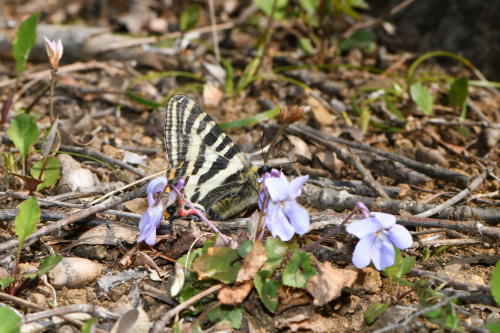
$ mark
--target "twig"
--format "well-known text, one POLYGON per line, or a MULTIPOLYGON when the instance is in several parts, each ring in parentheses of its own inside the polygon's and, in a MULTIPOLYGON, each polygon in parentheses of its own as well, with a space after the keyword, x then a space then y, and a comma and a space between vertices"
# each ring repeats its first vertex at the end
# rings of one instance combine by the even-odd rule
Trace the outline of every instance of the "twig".
POLYGON ((485 179, 488 175, 488 174, 493 172, 497 166, 493 163, 489 163, 487 168, 465 189, 447 201, 425 212, 415 215, 418 217, 428 217, 440 212, 454 204, 464 198, 477 188, 485 179))
MULTIPOLYGON (((157 37, 150 37, 138 38, 109 44, 98 49, 97 52, 103 52, 116 49, 129 47, 141 45, 146 44, 153 44, 165 39, 178 38, 183 36, 183 32, 179 31, 162 35, 161 38, 157 37)), ((212 26, 206 26, 184 32, 184 34, 191 33, 208 33, 214 30, 212 26)), ((228 22, 215 25, 216 30, 226 30, 231 29, 235 26, 235 22, 228 22)))
POLYGON ((468 184, 470 177, 456 172, 450 171, 442 167, 418 162, 405 157, 380 150, 372 147, 365 143, 357 143, 335 137, 318 131, 306 125, 300 123, 291 126, 285 131, 291 134, 304 137, 307 139, 311 135, 322 138, 321 139, 338 143, 354 148, 370 152, 383 157, 396 161, 405 165, 410 168, 420 172, 428 176, 444 180, 457 182, 464 186, 468 184))
MULTIPOLYGON (((346 210, 344 209, 352 210, 358 201, 362 202, 372 211, 378 211, 393 214, 398 214, 402 210, 414 215, 427 211, 437 206, 434 205, 421 203, 421 202, 401 200, 377 200, 374 198, 351 195, 344 191, 341 192, 328 188, 312 190, 312 186, 308 189, 315 192, 311 194, 311 205, 316 208, 323 209, 346 210)), ((500 217, 500 209, 486 209, 463 206, 454 208, 450 207, 438 213, 435 218, 445 220, 472 221, 479 219, 487 223, 496 224, 500 217)), ((480 222, 474 222, 474 229, 481 231, 484 227, 480 222)), ((498 231, 492 233, 496 239, 500 234, 498 231)), ((431 227, 439 228, 444 227, 437 223, 431 227)), ((467 222, 459 222, 464 223, 464 227, 467 222)), ((460 229, 456 231, 466 231, 460 229)), ((416 219, 418 217, 411 217, 416 219)))
POLYGON ((492 123, 486 115, 474 104, 470 98, 471 97, 467 97, 467 104, 476 114, 480 118, 489 125, 492 125, 492 123))
POLYGON ((433 247, 447 246, 470 245, 475 245, 485 243, 479 239, 438 239, 438 240, 414 242, 410 248, 433 247))
POLYGON ((156 322, 153 328, 152 333, 158 333, 162 332, 168 322, 176 315, 190 306, 190 305, 204 297, 224 287, 226 284, 218 284, 207 289, 194 296, 176 307, 166 312, 159 321, 156 322))
POLYGON ((450 302, 456 298, 457 297, 446 297, 448 298, 444 299, 440 302, 432 306, 424 308, 418 311, 417 311, 410 316, 405 319, 402 323, 389 325, 381 329, 375 331, 372 333, 381 333, 394 330, 401 327, 405 327, 410 323, 416 318, 428 312, 436 310, 448 305, 452 303, 450 302))
POLYGON ((59 149, 60 151, 76 153, 96 158, 105 162, 111 165, 115 165, 127 170, 141 177, 145 177, 146 176, 145 172, 130 165, 121 161, 117 160, 99 152, 93 148, 85 147, 76 147, 61 145, 59 149))
POLYGON ((429 119, 425 122, 428 124, 431 124, 447 126, 477 126, 489 128, 495 128, 499 129, 500 128, 500 124, 492 123, 488 123, 485 121, 479 121, 461 120, 457 120, 449 121, 442 119, 429 119))
MULTIPOLYGON (((349 180, 339 180, 335 179, 319 178, 315 179, 310 177, 306 182, 322 187, 328 187, 333 188, 337 190, 345 190, 350 193, 363 196, 369 196, 373 197, 377 195, 372 190, 364 185, 363 185, 361 181, 349 180)), ((382 186, 388 195, 392 198, 396 198, 404 194, 405 190, 399 187, 386 186, 382 186)))
POLYGON ((21 298, 4 293, 0 292, 0 299, 18 304, 26 308, 42 311, 46 310, 45 309, 44 307, 21 298))
POLYGON ((220 64, 220 54, 218 38, 217 30, 216 25, 216 20, 213 0, 208 0, 210 13, 211 22, 212 32, 214 43, 215 55, 217 64, 221 65, 220 64))
POLYGON ((351 26, 347 31, 343 33, 342 37, 345 38, 349 37, 352 33, 358 30, 367 28, 379 24, 385 20, 389 17, 395 14, 403 9, 413 2, 415 0, 405 0, 390 10, 384 15, 382 17, 365 22, 357 23, 351 26))
POLYGON ((491 293, 490 286, 468 282, 457 281, 450 277, 445 275, 416 268, 412 268, 409 273, 409 276, 412 277, 426 278, 430 277, 436 280, 440 281, 440 283, 445 282, 451 287, 455 289, 463 290, 468 291, 478 291, 486 293, 491 293))
POLYGON ((109 197, 119 192, 123 191, 143 182, 144 181, 157 177, 164 174, 168 170, 165 170, 149 176, 148 176, 136 181, 126 185, 120 188, 110 192, 103 196, 94 200, 91 204, 95 204, 100 202, 109 197))
POLYGON ((318 143, 335 152, 338 158, 344 162, 349 164, 355 168, 361 176, 364 184, 372 189, 382 198, 390 200, 390 198, 380 184, 374 179, 372 175, 363 165, 358 156, 351 154, 346 148, 342 148, 331 142, 320 137, 320 132, 316 130, 315 134, 304 131, 292 125, 285 130, 288 133, 299 136, 318 143))
POLYGON ((75 304, 62 307, 48 310, 32 314, 25 315, 24 323, 34 322, 35 321, 56 316, 60 316, 69 314, 74 313, 86 313, 91 315, 95 317, 106 319, 119 319, 120 316, 105 309, 101 307, 95 305, 85 304, 75 304))
POLYGON ((416 232, 410 232, 411 236, 422 235, 434 233, 444 232, 448 229, 431 229, 433 230, 428 230, 416 232))
MULTIPOLYGON (((84 218, 105 210, 123 202, 125 202, 140 197, 146 197, 147 186, 144 186, 138 189, 120 196, 111 198, 104 202, 64 218, 53 224, 41 228, 35 231, 26 241, 33 239, 37 239, 41 237, 60 230, 64 227, 84 218)), ((4 252, 12 248, 17 247, 19 242, 17 238, 0 244, 0 253, 4 252)))
MULTIPOLYGON (((122 73, 122 71, 109 65, 105 63, 99 62, 95 60, 92 60, 86 63, 78 62, 65 66, 58 68, 58 73, 61 74, 77 71, 83 70, 102 69, 107 71, 113 75, 117 75, 122 73)), ((33 73, 26 76, 21 77, 22 80, 27 79, 31 80, 36 79, 40 80, 46 77, 50 74, 51 70, 50 69, 37 72, 33 73)), ((0 88, 8 86, 14 83, 16 83, 16 79, 3 80, 5 81, 0 82, 0 88)))

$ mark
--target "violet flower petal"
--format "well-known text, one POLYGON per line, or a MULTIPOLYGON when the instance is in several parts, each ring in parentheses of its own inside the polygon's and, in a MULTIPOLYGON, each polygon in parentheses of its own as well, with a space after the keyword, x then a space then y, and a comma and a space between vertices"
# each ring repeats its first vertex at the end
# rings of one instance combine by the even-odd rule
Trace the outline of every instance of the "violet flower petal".
POLYGON ((290 182, 290 184, 289 199, 294 199, 300 196, 301 194, 301 188, 307 180, 309 178, 308 175, 304 176, 298 177, 294 179, 290 182))
POLYGON ((293 200, 287 200, 282 203, 283 207, 283 211, 288 218, 292 227, 295 229, 295 233, 301 235, 306 234, 309 228, 310 222, 308 212, 303 207, 299 206, 297 202, 293 200))
POLYGON ((269 195, 270 196, 272 201, 277 202, 284 201, 288 198, 290 185, 289 185, 288 181, 284 180, 281 178, 270 178, 265 181, 265 183, 268 189, 269 195))
POLYGON ((266 227, 270 230, 273 237, 279 237, 283 241, 288 241, 293 237, 295 230, 286 218, 282 210, 279 206, 275 204, 271 201, 268 205, 268 212, 266 216, 266 227))
POLYGON ((387 236, 392 243, 399 249, 406 249, 413 245, 413 240, 411 235, 409 231, 404 227, 396 224, 391 229, 387 231, 387 236))
POLYGON ((389 214, 383 213, 372 213, 373 216, 379 221, 382 226, 383 229, 389 229, 396 224, 396 220, 395 216, 389 214))
POLYGON ((149 206, 153 206, 155 204, 156 200, 153 195, 164 190, 166 186, 168 181, 166 177, 165 176, 161 176, 151 181, 148 185, 147 190, 147 194, 148 192, 147 198, 149 206))
POLYGON ((368 219, 363 219, 352 223, 347 226, 346 231, 350 234, 354 235, 360 239, 373 235, 382 230, 382 226, 378 220, 374 218, 370 218, 368 219))
POLYGON ((373 246, 371 254, 371 258, 373 262, 376 269, 380 271, 386 268, 394 265, 395 259, 395 252, 393 244, 389 240, 385 234, 380 234, 379 238, 376 239, 373 246))
POLYGON ((284 177, 283 173, 276 169, 272 169, 270 175, 272 177, 281 177, 282 174, 284 177))
POLYGON ((373 236, 364 238, 359 241, 356 246, 353 254, 352 261, 355 266, 360 269, 366 267, 370 264, 371 258, 370 253, 372 252, 373 244, 375 240, 376 236, 374 234, 373 236))
POLYGON ((259 207, 260 208, 258 209, 262 211, 263 207, 262 206, 264 202, 266 196, 265 191, 261 191, 259 195, 258 203, 259 207))
POLYGON ((139 223, 140 233, 137 242, 145 240, 148 245, 154 245, 156 236, 156 229, 161 222, 165 208, 165 206, 161 204, 157 205, 149 208, 143 215, 139 223))

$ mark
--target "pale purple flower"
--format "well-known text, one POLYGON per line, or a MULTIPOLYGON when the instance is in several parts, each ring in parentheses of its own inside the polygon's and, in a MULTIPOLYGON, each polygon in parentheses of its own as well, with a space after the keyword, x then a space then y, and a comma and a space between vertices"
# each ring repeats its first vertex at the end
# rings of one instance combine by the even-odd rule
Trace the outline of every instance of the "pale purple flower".
POLYGON ((263 177, 263 185, 264 189, 260 196, 259 205, 266 217, 265 222, 273 237, 279 236, 281 240, 286 241, 290 240, 296 232, 300 235, 304 234, 308 231, 310 222, 308 213, 305 209, 298 205, 295 199, 301 195, 301 188, 308 178, 308 176, 304 176, 298 177, 289 183, 283 173, 273 169, 271 174, 266 173, 263 177), (267 196, 267 204, 262 207, 263 202, 267 196))
POLYGON ((55 41, 51 41, 45 36, 44 36, 47 53, 49 57, 49 61, 52 70, 57 70, 58 68, 59 60, 61 59, 63 52, 63 46, 61 40, 59 39, 57 43, 55 41))
MULTIPOLYGON (((176 194, 173 190, 168 195, 164 195, 168 182, 167 177, 163 176, 153 180, 148 184, 147 191, 147 199, 149 207, 142 216, 139 223, 140 233, 137 242, 145 240, 148 245, 154 245, 156 238, 156 229, 162 221, 166 208, 175 202, 176 194)), ((176 188, 180 190, 184 184, 184 180, 182 179, 177 182, 176 188)))
POLYGON ((355 248, 352 259, 353 264, 358 268, 363 268, 369 265, 371 260, 378 271, 394 265, 395 259, 395 251, 394 246, 400 249, 405 249, 411 246, 413 242, 412 237, 408 230, 402 226, 396 224, 396 219, 393 215, 382 213, 371 213, 372 216, 352 223, 345 230, 360 239, 355 248))

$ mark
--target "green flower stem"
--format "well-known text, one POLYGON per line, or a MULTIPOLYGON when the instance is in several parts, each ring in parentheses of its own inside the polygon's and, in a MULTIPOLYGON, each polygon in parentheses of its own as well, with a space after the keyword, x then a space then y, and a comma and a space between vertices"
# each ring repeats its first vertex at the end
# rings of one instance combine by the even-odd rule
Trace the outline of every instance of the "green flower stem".
POLYGON ((57 77, 57 70, 51 70, 50 89, 50 122, 52 126, 54 120, 53 113, 53 105, 54 89, 57 77))

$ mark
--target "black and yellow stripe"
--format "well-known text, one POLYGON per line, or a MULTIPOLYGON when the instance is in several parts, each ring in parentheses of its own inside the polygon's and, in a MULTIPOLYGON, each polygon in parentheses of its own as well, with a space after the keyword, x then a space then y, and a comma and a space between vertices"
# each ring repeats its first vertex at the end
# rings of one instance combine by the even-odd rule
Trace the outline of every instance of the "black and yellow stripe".
MULTIPOLYGON (((170 181, 175 182, 179 179, 185 178, 185 183, 183 191, 186 198, 195 204, 196 208, 202 210, 209 219, 225 219, 240 214, 244 211, 256 206, 261 185, 257 181, 265 169, 254 167, 249 160, 204 110, 189 97, 181 95, 174 95, 169 100, 167 105, 165 125, 165 143, 168 161, 170 165, 166 176, 170 181)), ((177 201, 174 206, 168 209, 171 220, 182 217, 183 204, 177 201)))

